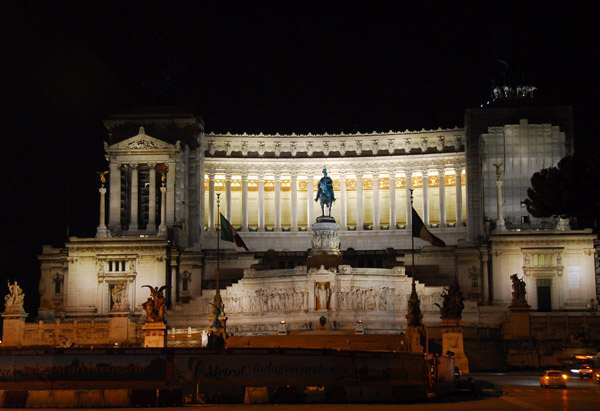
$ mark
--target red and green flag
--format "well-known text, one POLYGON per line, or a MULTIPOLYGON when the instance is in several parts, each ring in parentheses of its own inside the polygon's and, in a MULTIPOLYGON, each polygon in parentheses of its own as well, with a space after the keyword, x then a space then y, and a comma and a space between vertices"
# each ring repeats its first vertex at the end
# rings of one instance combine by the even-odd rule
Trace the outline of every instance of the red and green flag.
POLYGON ((430 243, 435 246, 441 247, 445 247, 446 245, 444 241, 435 236, 429 231, 416 211, 413 206, 412 211, 412 233, 413 237, 420 238, 430 243))
POLYGON ((220 212, 220 239, 224 241, 234 242, 237 247, 244 248, 246 251, 250 251, 242 239, 237 232, 226 218, 220 212))

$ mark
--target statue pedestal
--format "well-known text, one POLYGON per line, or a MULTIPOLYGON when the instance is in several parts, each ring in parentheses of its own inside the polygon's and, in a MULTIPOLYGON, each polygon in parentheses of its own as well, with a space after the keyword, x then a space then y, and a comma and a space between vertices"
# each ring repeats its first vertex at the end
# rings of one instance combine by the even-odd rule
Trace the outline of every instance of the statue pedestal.
POLYGON ((339 246, 340 245, 339 236, 339 224, 335 223, 334 219, 330 217, 319 217, 316 223, 312 225, 313 234, 312 241, 312 246, 307 259, 307 267, 312 268, 316 267, 319 268, 322 264, 325 268, 336 267, 342 264, 342 257, 339 246))
POLYGON ((133 341, 135 338, 135 329, 130 330, 130 321, 129 316, 130 312, 127 310, 117 310, 113 309, 110 313, 110 318, 108 322, 109 326, 109 339, 110 343, 128 344, 131 336, 133 341))
POLYGON ((167 327, 166 323, 162 322, 157 322, 153 323, 145 323, 142 327, 144 334, 144 347, 161 348, 167 347, 167 327))
POLYGON ((469 373, 469 368, 468 359, 464 353, 463 334, 463 330, 464 322, 458 319, 445 319, 441 321, 442 343, 442 354, 447 355, 448 351, 452 352, 455 360, 455 366, 459 367, 463 373, 469 373))
POLYGON ((530 306, 526 304, 524 305, 513 305, 509 306, 509 316, 504 325, 504 330, 503 334, 505 339, 511 339, 530 338, 530 306))
POLYGON ((3 335, 1 345, 6 346, 20 347, 25 327, 25 321, 28 315, 20 306, 20 310, 12 310, 8 312, 4 312, 2 315, 3 321, 3 335))

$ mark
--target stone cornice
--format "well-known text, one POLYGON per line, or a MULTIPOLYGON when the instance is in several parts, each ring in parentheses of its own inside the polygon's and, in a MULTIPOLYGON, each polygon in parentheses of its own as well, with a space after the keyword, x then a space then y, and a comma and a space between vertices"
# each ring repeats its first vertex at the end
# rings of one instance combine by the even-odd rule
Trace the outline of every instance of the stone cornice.
POLYGON ((242 161, 238 158, 205 158, 206 173, 245 173, 252 172, 256 173, 277 172, 304 174, 312 170, 315 175, 320 173, 323 166, 327 166, 328 172, 336 174, 342 172, 356 171, 366 173, 414 170, 414 171, 438 169, 442 167, 449 169, 457 167, 465 167, 466 163, 464 153, 445 153, 441 154, 425 154, 406 156, 401 155, 380 157, 375 161, 371 158, 352 157, 344 158, 255 158, 242 161))
POLYGON ((464 150, 464 129, 463 128, 429 130, 379 133, 335 134, 315 134, 297 135, 293 133, 289 135, 281 135, 277 133, 273 135, 257 134, 219 134, 211 133, 203 137, 204 141, 203 146, 206 150, 206 155, 212 157, 228 157, 234 154, 245 157, 328 157, 363 156, 405 154, 417 154, 443 152, 458 152, 464 150))

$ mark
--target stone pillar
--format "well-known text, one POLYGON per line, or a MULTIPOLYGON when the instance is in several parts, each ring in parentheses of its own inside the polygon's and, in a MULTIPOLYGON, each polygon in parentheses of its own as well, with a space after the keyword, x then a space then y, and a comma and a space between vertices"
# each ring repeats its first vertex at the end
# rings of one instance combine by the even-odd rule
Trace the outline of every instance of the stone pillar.
POLYGON ((298 231, 298 226, 297 205, 297 175, 294 171, 291 174, 291 231, 298 231))
POLYGON ((248 231, 248 173, 243 171, 242 176, 242 231, 248 231))
POLYGON ((488 255, 487 248, 481 248, 482 260, 482 296, 481 301, 483 305, 489 305, 489 282, 488 263, 489 259, 488 255))
POLYGON ((114 228, 120 228, 120 213, 121 191, 121 175, 120 164, 115 162, 111 162, 109 167, 110 169, 109 178, 110 186, 109 209, 109 227, 114 228))
POLYGON ((356 172, 356 190, 357 196, 356 200, 357 202, 357 208, 356 212, 357 218, 357 223, 356 230, 363 230, 363 210, 362 187, 362 182, 363 172, 356 172))
POLYGON ((380 230, 379 200, 379 175, 377 171, 372 174, 372 181, 373 185, 372 189, 373 199, 373 230, 380 230))
POLYGON ((444 168, 439 169, 439 199, 440 221, 440 227, 445 228, 447 224, 446 215, 445 189, 445 179, 444 168))
POLYGON ((307 173, 307 230, 311 230, 313 222, 313 210, 314 208, 313 203, 314 199, 313 197, 314 193, 313 191, 314 175, 311 173, 307 173))
POLYGON ((264 198, 264 174, 259 172, 258 177, 258 231, 265 231, 265 219, 264 198))
POLYGON ((167 347, 167 325, 163 322, 154 322, 150 323, 145 323, 142 327, 144 334, 144 347, 151 348, 163 348, 167 347))
POLYGON ((390 230, 396 230, 396 202, 395 179, 395 170, 392 170, 389 174, 389 212, 390 230))
POLYGON ((131 167, 131 192, 130 215, 129 230, 138 230, 138 198, 139 200, 138 191, 138 164, 134 163, 130 165, 131 167))
POLYGON ((456 223, 456 227, 463 227, 462 202, 462 191, 461 178, 461 174, 462 168, 455 168, 456 176, 456 219, 457 219, 456 223))
POLYGON ((227 220, 231 223, 231 180, 232 176, 231 173, 227 173, 226 176, 226 216, 227 220))
POLYGON ((209 222, 208 231, 213 232, 215 231, 215 174, 211 172, 212 173, 208 173, 209 179, 209 200, 208 198, 209 206, 209 222))
POLYGON ((97 228, 96 238, 105 237, 109 237, 109 232, 105 223, 105 195, 107 190, 104 186, 99 189, 100 195, 100 211, 99 224, 97 228))
POLYGON ((167 227, 166 223, 167 219, 167 206, 166 202, 167 194, 167 188, 163 186, 164 187, 160 187, 161 195, 161 220, 160 225, 158 231, 158 236, 166 236, 167 234, 167 227))
POLYGON ((502 181, 499 177, 496 182, 497 190, 497 211, 496 230, 501 231, 506 231, 505 222, 503 217, 502 196, 502 181))
POLYGON ((406 180, 406 223, 407 229, 412 227, 412 219, 411 198, 411 194, 410 190, 412 187, 412 170, 405 170, 406 180))
POLYGON ((162 203, 167 205, 165 209, 167 214, 166 213, 165 225, 169 225, 173 226, 175 222, 175 161, 169 161, 168 166, 166 178, 166 203, 164 202, 162 203))
POLYGON ((179 253, 177 252, 175 248, 172 248, 170 257, 171 273, 171 277, 170 298, 170 306, 172 310, 176 302, 176 298, 178 286, 177 277, 178 257, 179 253))
POLYGON ((429 173, 428 170, 423 170, 422 174, 423 200, 423 221, 426 227, 429 227, 430 223, 429 204, 428 180, 429 173))
POLYGON ((153 232, 156 230, 156 168, 155 170, 156 164, 149 164, 149 196, 148 213, 149 211, 148 224, 146 230, 153 232))
POLYGON ((281 231, 281 173, 277 172, 274 175, 274 183, 275 193, 274 197, 275 209, 275 231, 281 231))
POLYGON ((346 187, 346 176, 343 171, 340 176, 340 192, 341 214, 341 226, 342 230, 347 230, 347 210, 346 187))

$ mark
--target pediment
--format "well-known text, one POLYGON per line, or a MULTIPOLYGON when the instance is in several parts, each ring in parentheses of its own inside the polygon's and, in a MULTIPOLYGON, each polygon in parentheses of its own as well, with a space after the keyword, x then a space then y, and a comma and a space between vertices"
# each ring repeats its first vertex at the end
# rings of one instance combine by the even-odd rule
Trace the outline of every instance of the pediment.
POLYGON ((140 127, 139 133, 132 137, 126 139, 110 146, 109 147, 110 150, 155 150, 173 149, 177 148, 173 145, 151 136, 145 134, 144 127, 140 127))

